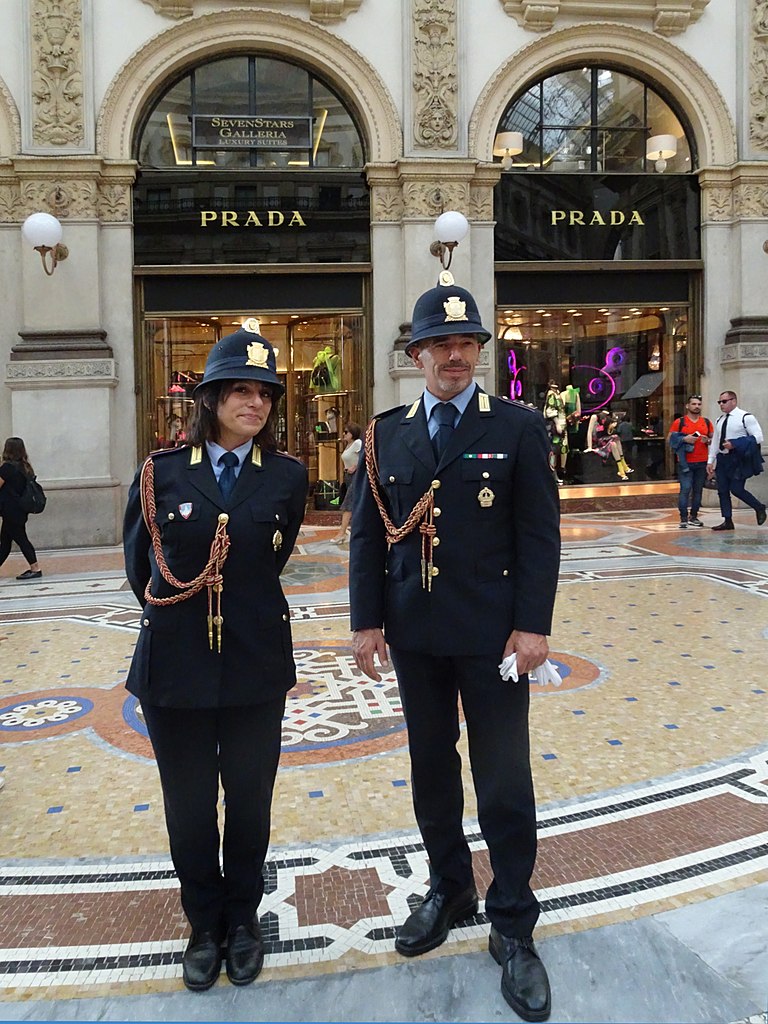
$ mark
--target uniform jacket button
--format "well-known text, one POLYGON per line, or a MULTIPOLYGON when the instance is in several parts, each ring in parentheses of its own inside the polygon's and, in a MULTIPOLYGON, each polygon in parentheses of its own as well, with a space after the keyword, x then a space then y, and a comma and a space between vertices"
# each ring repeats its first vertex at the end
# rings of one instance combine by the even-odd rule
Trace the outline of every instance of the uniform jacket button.
POLYGON ((490 475, 490 474, 486 471, 482 473, 482 478, 485 479, 489 479, 490 475))
POLYGON ((147 618, 144 618, 143 621, 143 625, 145 626, 149 626, 150 622, 151 621, 147 618))
POLYGON ((507 569, 503 570, 503 571, 502 575, 506 577, 509 576, 509 570, 507 569))
POLYGON ((396 479, 394 475, 390 475, 389 478, 389 483, 393 483, 397 480, 396 479))
POLYGON ((432 481, 431 486, 433 490, 435 490, 439 489, 441 485, 441 481, 437 479, 436 479, 432 481))
POLYGON ((289 615, 288 613, 284 613, 282 616, 283 621, 288 621, 289 619, 289 615))
POLYGON ((434 536, 432 539, 432 545, 435 546, 439 546, 440 542, 440 538, 438 536, 434 536))
POLYGON ((434 507, 433 510, 433 516, 438 518, 441 514, 441 509, 438 507, 434 507))
POLYGON ((432 566, 431 570, 431 574, 433 577, 438 576, 440 571, 438 566, 432 566))
POLYGON ((175 519, 175 514, 172 512, 171 511, 168 515, 168 519, 171 520, 175 519))

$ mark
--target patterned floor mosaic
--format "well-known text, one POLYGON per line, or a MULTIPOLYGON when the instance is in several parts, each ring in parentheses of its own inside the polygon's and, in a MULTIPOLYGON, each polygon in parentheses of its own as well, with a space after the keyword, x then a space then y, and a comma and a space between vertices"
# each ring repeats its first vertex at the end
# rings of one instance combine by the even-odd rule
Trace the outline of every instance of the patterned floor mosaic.
MULTIPOLYGON (((765 669, 768 638, 768 534, 739 512, 735 534, 677 530, 676 514, 647 511, 563 519, 564 558, 551 648, 564 680, 561 689, 532 688, 531 736, 541 836, 535 882, 543 907, 541 934, 586 928, 656 912, 768 880, 768 682, 765 669)), ((44 579, 23 585, 13 579, 23 564, 13 557, 0 573, 0 804, 0 893, 3 897, 0 984, 5 999, 169 991, 180 987, 180 959, 187 935, 167 846, 159 786, 140 706, 122 687, 137 634, 139 610, 125 584, 118 550, 54 554, 43 560, 44 579)), ((264 899, 260 908, 267 949, 265 975, 291 977, 391 963, 394 930, 427 890, 427 865, 412 817, 406 736, 396 682, 390 673, 377 684, 359 677, 350 658, 345 550, 328 543, 335 529, 307 526, 283 578, 292 613, 299 682, 288 701, 264 899)), ((482 905, 477 917, 462 923, 432 956, 483 948, 487 931, 482 905)), ((481 893, 491 877, 471 787, 467 791, 467 829, 481 893)))

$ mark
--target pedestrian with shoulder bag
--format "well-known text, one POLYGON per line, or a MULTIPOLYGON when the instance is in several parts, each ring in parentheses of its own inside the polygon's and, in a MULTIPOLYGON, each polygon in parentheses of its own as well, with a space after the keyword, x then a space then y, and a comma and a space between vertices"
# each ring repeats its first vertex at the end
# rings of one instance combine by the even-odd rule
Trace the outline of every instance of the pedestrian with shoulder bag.
POLYGON ((41 512, 45 505, 45 496, 35 477, 34 471, 29 461, 24 441, 18 437, 8 437, 5 442, 0 462, 0 515, 2 522, 0 529, 0 567, 6 562, 15 541, 30 567, 15 578, 23 581, 42 578, 35 550, 27 536, 26 525, 29 513, 41 512))

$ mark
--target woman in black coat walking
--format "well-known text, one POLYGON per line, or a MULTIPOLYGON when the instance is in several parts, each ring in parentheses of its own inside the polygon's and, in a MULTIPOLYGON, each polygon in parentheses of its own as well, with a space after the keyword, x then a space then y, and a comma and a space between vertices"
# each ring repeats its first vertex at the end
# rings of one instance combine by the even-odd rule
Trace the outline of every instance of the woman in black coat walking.
POLYGON ((224 958, 231 983, 249 985, 261 970, 264 956, 257 911, 264 887, 262 871, 269 840, 271 802, 279 755, 286 692, 296 683, 288 609, 279 578, 297 538, 305 508, 307 473, 301 462, 277 451, 271 428, 283 386, 277 376, 274 348, 256 332, 257 321, 247 321, 242 329, 223 339, 210 351, 202 383, 195 390, 188 445, 149 456, 130 489, 124 529, 126 568, 131 587, 144 607, 142 624, 127 683, 128 690, 139 698, 160 774, 172 856, 192 934, 183 958, 183 983, 192 990, 205 990, 216 982, 224 958), (223 871, 219 859, 218 799, 220 781, 224 792, 223 871))
POLYGON ((19 580, 38 579, 42 577, 35 550, 27 536, 26 527, 28 515, 19 504, 19 499, 26 487, 27 481, 35 475, 29 460, 24 442, 20 437, 10 437, 6 439, 0 462, 0 514, 2 518, 2 525, 0 529, 0 567, 8 559, 13 542, 17 544, 30 567, 15 578, 19 580))

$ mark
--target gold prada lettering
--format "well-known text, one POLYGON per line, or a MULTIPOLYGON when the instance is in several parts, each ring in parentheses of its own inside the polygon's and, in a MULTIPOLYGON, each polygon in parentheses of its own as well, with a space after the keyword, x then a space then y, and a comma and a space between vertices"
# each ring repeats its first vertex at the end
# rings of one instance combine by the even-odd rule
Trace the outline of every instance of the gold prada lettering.
POLYGON ((619 210, 612 210, 608 213, 604 214, 596 210, 590 213, 578 210, 560 210, 554 209, 550 211, 550 226, 555 226, 559 223, 567 222, 568 226, 619 226, 624 224, 644 226, 645 223, 641 214, 638 210, 632 210, 629 214, 619 210))
POLYGON ((303 228, 307 226, 306 222, 298 210, 291 211, 288 219, 288 214, 281 211, 273 210, 260 212, 252 210, 241 212, 229 210, 218 211, 204 210, 200 214, 200 226, 204 228, 216 225, 224 228, 237 227, 273 228, 282 226, 303 228))

